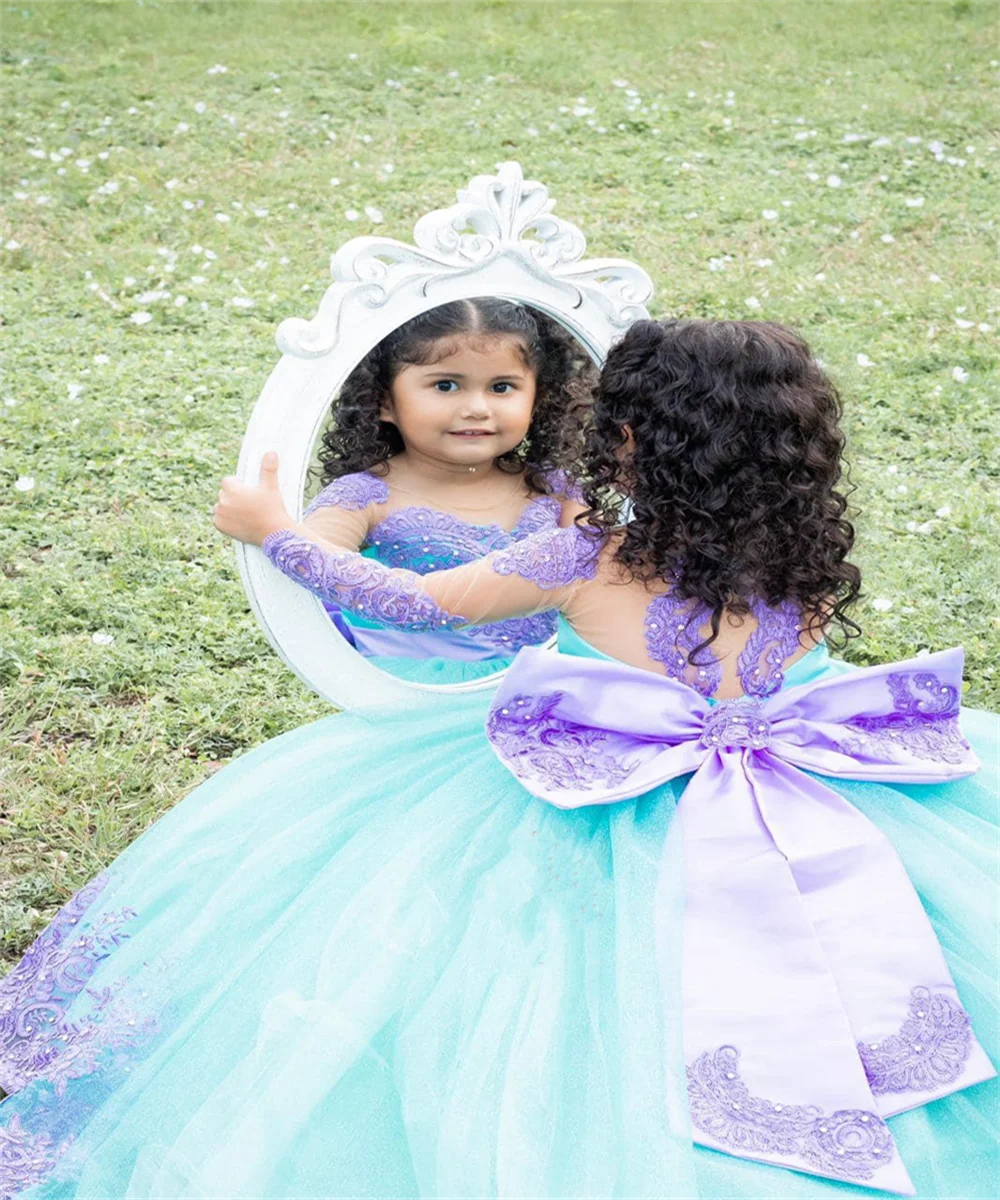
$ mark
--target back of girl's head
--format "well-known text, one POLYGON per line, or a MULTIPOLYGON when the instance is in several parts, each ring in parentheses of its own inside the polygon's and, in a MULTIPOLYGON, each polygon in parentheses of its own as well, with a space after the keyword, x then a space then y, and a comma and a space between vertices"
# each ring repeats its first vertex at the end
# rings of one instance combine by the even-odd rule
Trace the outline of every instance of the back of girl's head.
POLYGON ((395 424, 381 420, 381 412, 390 400, 393 380, 405 366, 436 363, 470 342, 476 346, 507 338, 516 344, 524 362, 536 375, 536 394, 529 431, 523 443, 497 461, 502 468, 515 472, 524 469, 527 485, 540 493, 549 489, 542 475, 552 469, 573 469, 581 452, 584 424, 592 402, 598 372, 586 352, 555 320, 523 305, 494 297, 481 297, 447 303, 415 317, 386 336, 352 371, 331 406, 332 425, 323 436, 320 456, 323 484, 350 472, 375 470, 405 448, 395 424))
POLYGON ((601 377, 585 459, 593 479, 587 494, 598 524, 608 529, 618 520, 613 490, 631 496, 634 517, 626 528, 616 557, 638 578, 672 581, 682 595, 699 598, 715 611, 746 612, 749 601, 797 600, 807 612, 826 615, 848 637, 858 631, 844 611, 859 595, 860 572, 845 560, 855 540, 844 493, 839 491, 844 443, 839 396, 799 334, 772 322, 671 320, 636 322, 610 352, 601 377))

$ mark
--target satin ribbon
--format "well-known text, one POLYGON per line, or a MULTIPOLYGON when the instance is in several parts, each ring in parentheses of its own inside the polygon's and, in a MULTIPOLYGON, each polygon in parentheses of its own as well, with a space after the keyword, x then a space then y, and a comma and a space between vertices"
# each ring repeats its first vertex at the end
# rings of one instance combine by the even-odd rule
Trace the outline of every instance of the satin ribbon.
POLYGON ((749 697, 712 704, 686 685, 628 665, 532 648, 522 650, 496 693, 487 725, 490 742, 501 761, 533 795, 562 809, 610 803, 639 796, 680 775, 693 774, 677 807, 684 852, 683 1006, 689 1104, 695 1141, 731 1154, 904 1195, 915 1191, 883 1118, 994 1076, 995 1070, 973 1035, 930 922, 891 844, 855 806, 804 771, 836 778, 903 783, 940 782, 971 775, 979 765, 957 729, 963 655, 959 649, 787 688, 766 699, 749 697))

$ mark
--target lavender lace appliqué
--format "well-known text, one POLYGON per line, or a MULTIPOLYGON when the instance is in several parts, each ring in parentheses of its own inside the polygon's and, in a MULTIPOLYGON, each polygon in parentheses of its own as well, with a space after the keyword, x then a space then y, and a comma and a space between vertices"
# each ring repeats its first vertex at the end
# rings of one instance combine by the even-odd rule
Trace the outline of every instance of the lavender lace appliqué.
POLYGON ((107 885, 100 877, 75 895, 29 948, 16 968, 0 984, 0 1085, 8 1094, 18 1091, 33 1079, 51 1082, 61 1096, 69 1080, 94 1071, 103 1052, 122 1049, 153 1028, 153 1021, 141 1021, 119 996, 124 980, 98 990, 87 986, 96 969, 127 937, 124 927, 136 914, 128 909, 101 915, 84 934, 77 933, 81 918, 107 885), (88 1011, 72 1022, 67 1015, 72 1004, 85 993, 93 1002, 88 1011))
POLYGON ((952 1083, 960 1077, 970 1053, 972 1035, 969 1018, 962 1008, 945 995, 932 993, 928 987, 918 986, 911 991, 907 1017, 898 1032, 878 1042, 858 1042, 858 1050, 873 1094, 931 1091, 952 1083))
POLYGON ((0 1128, 0 1200, 10 1200, 41 1181, 52 1172, 57 1162, 70 1147, 72 1138, 56 1145, 46 1134, 32 1134, 23 1127, 20 1117, 15 1116, 10 1122, 0 1128))
POLYGON ((635 766, 622 762, 601 745, 607 741, 607 734, 558 717, 554 713, 564 695, 558 692, 544 697, 514 696, 506 705, 491 712, 487 724, 488 738, 500 756, 520 778, 540 778, 550 787, 583 790, 598 785, 617 786, 626 780, 635 766))
POLYGON ((545 590, 550 590, 579 581, 594 579, 596 575, 601 544, 599 537, 576 526, 571 526, 535 536, 514 544, 491 558, 492 569, 501 576, 517 575, 545 590))
POLYGON ((692 1125, 715 1140, 743 1154, 775 1154, 797 1156, 821 1172, 847 1180, 870 1180, 878 1169, 894 1157, 894 1146, 887 1125, 876 1113, 853 1109, 838 1110, 827 1116, 818 1106, 787 1105, 753 1096, 738 1073, 739 1051, 730 1045, 702 1054, 686 1069, 692 1125))
POLYGON ((859 717, 845 725, 853 734, 840 745, 846 754, 894 759, 900 750, 921 759, 957 764, 967 761, 970 748, 960 731, 958 721, 960 699, 957 687, 945 684, 932 672, 888 674, 886 681, 893 703, 893 712, 885 715, 859 717))
POLYGON ((770 724, 760 700, 754 696, 745 696, 721 702, 706 715, 700 742, 711 750, 742 749, 761 750, 766 749, 770 742, 770 724))
POLYGON ((280 530, 265 537, 261 548, 273 565, 310 591, 388 626, 419 632, 462 627, 467 622, 442 610, 420 586, 420 576, 408 571, 394 571, 355 552, 328 551, 289 530, 280 530))
POLYGON ((371 505, 387 503, 389 496, 389 490, 385 481, 372 474, 366 472, 349 474, 334 480, 321 491, 309 505, 306 511, 306 516, 324 507, 338 507, 351 511, 359 511, 371 505))
POLYGON ((738 672, 744 692, 748 695, 767 697, 779 691, 784 681, 783 663, 800 647, 801 627, 801 615, 797 605, 787 602, 772 608, 758 601, 751 604, 751 610, 758 623, 738 658, 738 672))
POLYGON ((700 631, 711 615, 707 605, 680 598, 673 591, 656 597, 648 607, 644 625, 646 646, 650 658, 662 664, 668 677, 688 684, 704 696, 712 696, 721 681, 721 666, 710 649, 701 650, 693 664, 689 658, 704 639, 700 631))

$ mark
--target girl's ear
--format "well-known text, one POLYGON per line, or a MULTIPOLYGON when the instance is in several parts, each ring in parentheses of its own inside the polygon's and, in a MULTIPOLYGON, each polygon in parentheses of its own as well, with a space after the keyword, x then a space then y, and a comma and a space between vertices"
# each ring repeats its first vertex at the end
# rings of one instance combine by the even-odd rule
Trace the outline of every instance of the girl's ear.
POLYGON ((621 428, 624 440, 621 449, 623 455, 630 457, 634 454, 636 446, 635 440, 631 426, 628 423, 624 423, 621 428))

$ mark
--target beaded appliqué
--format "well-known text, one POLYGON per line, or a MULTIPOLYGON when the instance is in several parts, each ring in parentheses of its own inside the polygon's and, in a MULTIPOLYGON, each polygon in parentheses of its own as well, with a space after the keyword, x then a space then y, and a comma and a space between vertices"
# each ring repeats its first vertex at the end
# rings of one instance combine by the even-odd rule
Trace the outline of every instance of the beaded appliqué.
POLYGON ((753 696, 744 696, 721 702, 707 714, 700 740, 701 744, 711 749, 724 749, 747 748, 754 750, 764 750, 770 743, 770 724, 759 699, 753 696))
POLYGON ((795 1155, 825 1174, 849 1180, 868 1180, 894 1156, 894 1146, 887 1125, 876 1113, 853 1109, 838 1110, 827 1116, 818 1106, 784 1105, 752 1095, 738 1072, 739 1051, 731 1046, 724 1046, 702 1054, 687 1068, 688 1091, 692 1124, 699 1130, 740 1153, 795 1155))
POLYGON ((964 1010, 945 995, 932 993, 927 987, 919 986, 911 991, 907 1017, 898 1032, 878 1042, 858 1042, 858 1050, 873 1094, 929 1091, 954 1082, 961 1075, 970 1052, 972 1035, 969 1019, 964 1010))
POLYGON ((153 1028, 153 1021, 140 1021, 119 997, 124 981, 96 990, 86 986, 98 966, 128 937, 122 928, 136 914, 131 910, 103 914, 84 935, 77 936, 80 918, 105 888, 107 882, 98 878, 75 895, 29 948, 18 965, 0 984, 0 1087, 12 1094, 33 1080, 46 1080, 61 1096, 69 1080, 93 1072, 104 1051, 122 1049, 153 1028), (71 1005, 85 992, 94 1003, 76 1022, 66 1018, 71 1005))
POLYGON ((306 509, 306 516, 323 507, 338 507, 351 511, 359 511, 373 504, 385 504, 389 498, 389 490, 385 481, 372 474, 366 472, 348 474, 334 480, 317 495, 306 509))
POLYGON ((596 575, 601 544, 599 537, 574 525, 526 539, 493 556, 490 561, 493 571, 502 576, 517 575, 545 590, 550 590, 579 581, 593 579, 596 575))
POLYGON ((550 497, 540 497, 526 507, 514 529, 509 532, 496 524, 474 525, 449 513, 426 508, 408 507, 390 513, 373 527, 368 536, 368 544, 377 549, 379 561, 391 567, 409 569, 421 574, 447 569, 475 561, 536 533, 557 528, 559 504, 550 497))
POLYGON ((667 676, 692 687, 704 696, 709 697, 715 692, 721 680, 721 666, 709 647, 700 651, 697 662, 691 663, 688 657, 704 639, 700 631, 710 615, 708 607, 700 602, 681 599, 673 591, 654 598, 648 606, 644 625, 646 647, 650 658, 664 665, 667 676))
POLYGON ((0 1128, 0 1200, 11 1200, 22 1192, 40 1182, 51 1173, 57 1161, 70 1147, 72 1138, 57 1145, 53 1144, 52 1139, 43 1134, 32 1134, 25 1130, 19 1116, 15 1116, 10 1122, 0 1128))
POLYGON ((960 699, 957 687, 945 684, 932 672, 890 674, 885 678, 892 698, 894 711, 886 715, 858 717, 844 724, 854 734, 840 745, 846 754, 875 755, 892 761, 899 749, 920 759, 957 764, 967 761, 970 748, 960 731, 958 721, 960 699))
POLYGON ((758 623, 738 658, 738 673, 744 691, 747 695, 770 696, 780 689, 784 681, 783 663, 800 647, 801 615, 797 605, 789 601, 772 608, 758 601, 751 604, 751 610, 758 623))
POLYGON ((598 785, 617 786, 626 780, 635 767, 621 761, 600 746, 608 739, 606 733, 552 715, 565 694, 557 692, 544 697, 514 696, 502 707, 491 711, 487 724, 488 737, 500 756, 518 777, 542 779, 550 787, 583 790, 598 785))
POLYGON ((357 553, 328 551, 289 530, 280 530, 267 536, 261 546, 265 554, 276 567, 309 590, 383 624, 416 632, 454 628, 465 625, 467 621, 441 610, 420 586, 418 574, 407 571, 393 571, 357 553))

